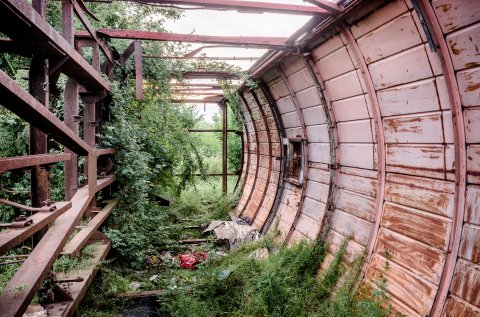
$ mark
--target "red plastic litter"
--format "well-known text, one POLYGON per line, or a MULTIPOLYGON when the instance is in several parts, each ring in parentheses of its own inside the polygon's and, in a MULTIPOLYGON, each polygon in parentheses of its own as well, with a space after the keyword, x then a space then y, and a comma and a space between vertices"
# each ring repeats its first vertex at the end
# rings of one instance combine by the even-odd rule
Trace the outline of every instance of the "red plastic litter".
POLYGON ((197 252, 191 253, 181 254, 178 256, 180 260, 180 267, 185 269, 194 270, 196 265, 202 262, 206 259, 207 255, 207 253, 203 251, 201 252, 197 252))

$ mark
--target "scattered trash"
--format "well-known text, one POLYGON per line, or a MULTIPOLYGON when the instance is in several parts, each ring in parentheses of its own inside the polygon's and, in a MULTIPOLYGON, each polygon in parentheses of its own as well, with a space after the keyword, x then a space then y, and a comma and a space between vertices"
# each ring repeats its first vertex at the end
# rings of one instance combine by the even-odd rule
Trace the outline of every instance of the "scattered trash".
POLYGON ((197 252, 181 254, 178 256, 180 260, 180 267, 184 269, 194 270, 196 265, 206 260, 207 254, 206 252, 202 251, 201 252, 197 252))
POLYGON ((263 247, 265 248, 261 248, 254 251, 251 255, 252 258, 260 259, 264 259, 268 257, 270 253, 267 247, 263 247))
POLYGON ((139 289, 141 287, 141 283, 137 282, 131 282, 129 286, 131 290, 135 291, 139 289))
POLYGON ((47 310, 43 309, 43 307, 39 305, 29 305, 29 306, 26 311, 23 315, 23 317, 47 317, 47 310))
POLYGON ((154 281, 158 278, 158 275, 154 275, 150 277, 149 280, 149 281, 153 282, 154 281))
POLYGON ((226 270, 222 271, 219 275, 219 280, 224 280, 226 279, 231 275, 232 271, 233 270, 226 270))
POLYGON ((259 239, 259 233, 256 229, 249 225, 241 225, 234 221, 213 221, 203 232, 205 233, 213 231, 217 239, 225 239, 229 241, 230 249, 234 249, 244 243, 254 241, 259 239))

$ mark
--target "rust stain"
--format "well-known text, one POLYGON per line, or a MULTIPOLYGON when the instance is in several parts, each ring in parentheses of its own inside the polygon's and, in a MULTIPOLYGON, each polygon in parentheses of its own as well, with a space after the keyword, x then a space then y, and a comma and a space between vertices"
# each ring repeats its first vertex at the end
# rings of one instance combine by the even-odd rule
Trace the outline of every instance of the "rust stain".
POLYGON ((467 63, 465 64, 465 68, 472 68, 480 65, 480 63, 472 62, 467 63))
POLYGON ((441 8, 441 10, 445 13, 446 13, 451 9, 452 5, 450 4, 442 4, 438 7, 436 8, 441 8))
POLYGON ((466 87, 465 92, 470 92, 475 90, 480 89, 480 83, 475 83, 477 84, 470 84, 466 87))
POLYGON ((466 49, 458 48, 456 47, 457 43, 451 43, 450 46, 453 54, 455 55, 459 55, 466 49))

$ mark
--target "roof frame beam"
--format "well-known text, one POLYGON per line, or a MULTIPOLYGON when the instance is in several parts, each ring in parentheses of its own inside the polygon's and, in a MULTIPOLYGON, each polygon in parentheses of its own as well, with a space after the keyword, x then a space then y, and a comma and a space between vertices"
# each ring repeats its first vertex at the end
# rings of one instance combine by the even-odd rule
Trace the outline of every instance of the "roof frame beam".
MULTIPOLYGON (((113 29, 97 29, 97 34, 105 37, 119 39, 145 40, 158 41, 183 42, 196 43, 223 44, 228 44, 234 46, 281 50, 291 50, 294 48, 287 45, 287 37, 265 37, 243 36, 213 36, 207 35, 185 34, 146 31, 113 29)), ((77 37, 92 37, 87 31, 79 31, 75 33, 77 37)))
POLYGON ((133 0, 134 2, 149 3, 159 5, 180 5, 199 6, 206 9, 221 10, 236 10, 239 12, 249 12, 262 13, 266 12, 271 13, 276 13, 296 15, 319 15, 317 14, 330 15, 335 13, 326 6, 316 6, 300 5, 281 3, 274 3, 258 1, 225 0, 224 0, 133 0))

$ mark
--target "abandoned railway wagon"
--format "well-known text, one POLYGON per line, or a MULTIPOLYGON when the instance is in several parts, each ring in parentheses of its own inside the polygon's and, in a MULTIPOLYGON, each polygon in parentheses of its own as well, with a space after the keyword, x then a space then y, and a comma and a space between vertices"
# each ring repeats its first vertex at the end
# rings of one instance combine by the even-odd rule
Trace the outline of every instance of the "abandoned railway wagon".
MULTIPOLYGON (((302 1, 178 0, 132 0, 137 5, 182 9, 236 11, 238 15, 257 12, 307 17, 307 23, 287 37, 196 35, 138 29, 99 28, 91 4, 76 0, 52 1, 58 10, 58 20, 47 19, 46 0, 0 0, 0 54, 27 59, 28 63, 23 78, 12 71, 7 58, 0 66, 0 101, 3 113, 11 113, 30 126, 28 156, 0 157, 0 173, 30 172, 30 202, 23 204, 7 198, 2 186, 0 203, 16 209, 14 220, 1 225, 0 246, 1 265, 13 261, 18 266, 4 283, 0 299, 0 317, 23 316, 36 304, 35 296, 49 285, 47 304, 41 304, 46 316, 74 316, 101 263, 111 248, 110 236, 100 229, 119 203, 115 164, 124 149, 105 146, 101 134, 111 119, 112 81, 133 82, 134 99, 141 100, 149 85, 145 68, 152 57, 141 51, 145 43, 184 42, 216 47, 265 49, 233 88, 240 107, 232 109, 241 124, 239 129, 228 130, 226 93, 204 93, 222 89, 222 85, 192 81, 209 78, 225 81, 239 77, 237 73, 215 69, 185 71, 181 80, 168 82, 178 91, 203 90, 204 99, 172 99, 170 103, 214 103, 224 109, 219 131, 222 138, 222 172, 212 176, 223 178, 222 188, 227 191, 227 177, 236 177, 239 195, 232 214, 263 236, 277 231, 276 241, 289 248, 303 241, 323 241, 326 258, 318 269, 318 275, 331 263, 343 242, 348 240, 342 262, 346 264, 363 255, 355 289, 365 286, 375 288, 379 279, 385 280, 383 291, 388 298, 389 314, 419 317, 480 317, 480 2, 476 0, 312 0, 302 1), (75 257, 88 246, 93 260, 73 276, 52 273, 52 266, 59 257, 75 257), (241 163, 238 172, 227 172, 227 137, 231 131, 242 138, 241 163), (51 165, 61 162, 63 201, 52 202, 51 165), (29 252, 17 256, 10 251, 29 242, 29 252), (131 65, 130 72, 115 72, 116 66, 131 65), (112 43, 119 40, 129 43, 119 51, 112 43)), ((97 7, 115 4, 98 1, 97 7)), ((194 53, 177 59, 195 58, 194 53)))

